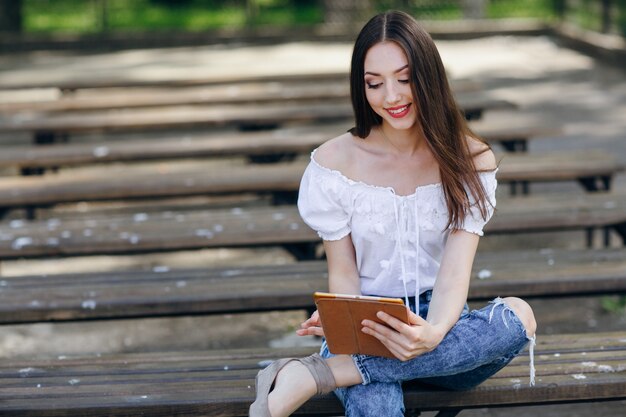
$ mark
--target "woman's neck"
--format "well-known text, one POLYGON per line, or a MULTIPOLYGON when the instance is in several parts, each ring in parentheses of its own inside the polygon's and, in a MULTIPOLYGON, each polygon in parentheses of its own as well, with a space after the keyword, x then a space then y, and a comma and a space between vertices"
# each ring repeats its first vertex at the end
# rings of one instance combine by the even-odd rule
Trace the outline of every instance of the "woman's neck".
POLYGON ((393 128, 387 124, 384 123, 378 126, 378 130, 383 140, 392 151, 398 155, 413 156, 422 151, 427 145, 422 129, 415 127, 408 129, 399 130, 393 128))

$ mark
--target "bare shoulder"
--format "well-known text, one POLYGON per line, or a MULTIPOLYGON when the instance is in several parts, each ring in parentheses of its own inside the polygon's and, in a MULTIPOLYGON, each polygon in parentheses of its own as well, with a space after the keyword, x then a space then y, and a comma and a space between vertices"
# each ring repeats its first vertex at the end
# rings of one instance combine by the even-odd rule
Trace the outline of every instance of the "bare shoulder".
POLYGON ((484 143, 472 137, 468 137, 468 143, 470 152, 474 159, 474 163, 477 170, 481 171, 488 170, 492 170, 496 168, 497 164, 495 156, 492 150, 484 143))
POLYGON ((327 141, 320 146, 315 153, 315 159, 317 163, 327 168, 335 170, 344 171, 349 166, 353 152, 354 142, 353 136, 348 132, 327 141))

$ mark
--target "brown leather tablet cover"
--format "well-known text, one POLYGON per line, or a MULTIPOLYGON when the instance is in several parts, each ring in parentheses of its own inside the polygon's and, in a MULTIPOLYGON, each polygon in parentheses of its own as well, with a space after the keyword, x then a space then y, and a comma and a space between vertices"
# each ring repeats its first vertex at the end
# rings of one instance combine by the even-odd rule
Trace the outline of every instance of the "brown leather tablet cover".
POLYGON ((316 299, 316 304, 329 349, 332 354, 362 354, 394 358, 393 354, 376 338, 361 331, 363 327, 361 323, 364 319, 370 320, 387 325, 375 316, 378 311, 383 311, 390 315, 408 324, 408 315, 406 307, 401 304, 370 300, 335 298, 316 299))

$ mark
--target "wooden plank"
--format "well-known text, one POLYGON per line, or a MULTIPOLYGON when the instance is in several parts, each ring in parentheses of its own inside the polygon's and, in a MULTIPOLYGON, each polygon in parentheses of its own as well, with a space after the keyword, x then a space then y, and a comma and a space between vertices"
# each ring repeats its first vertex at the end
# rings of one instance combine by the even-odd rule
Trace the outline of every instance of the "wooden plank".
MULTIPOLYGON (((331 82, 342 81, 347 83, 349 79, 348 71, 329 71, 323 72, 317 71, 315 72, 289 73, 253 74, 246 75, 238 74, 188 78, 153 78, 155 79, 121 77, 97 78, 89 77, 85 79, 71 79, 44 82, 34 81, 27 84, 23 83, 0 84, 0 89, 32 89, 51 88, 69 92, 76 90, 144 88, 148 87, 163 88, 177 88, 233 84, 288 82, 331 82)), ((449 81, 452 88, 456 91, 474 91, 480 89, 480 82, 468 79, 454 79, 449 81)))
MULTIPOLYGON (((234 156, 244 155, 251 156, 309 152, 327 140, 347 131, 351 126, 351 121, 337 123, 331 122, 313 126, 275 129, 270 131, 214 133, 190 136, 175 135, 147 140, 121 137, 114 141, 105 141, 97 143, 77 143, 34 146, 6 146, 0 154, 0 167, 41 168, 110 162, 209 157, 234 156)), ((559 135, 560 128, 545 124, 529 123, 518 114, 510 113, 503 117, 507 122, 506 127, 497 122, 470 121, 469 125, 475 132, 491 143, 505 142, 515 140, 531 140, 542 136, 559 135)))
MULTIPOLYGON (((89 219, 35 221, 31 222, 16 220, 0 226, 0 258, 7 259, 26 257, 59 256, 153 252, 218 247, 248 247, 319 242, 319 237, 303 223, 296 207, 282 206, 280 207, 236 208, 224 210, 175 212, 137 213, 130 215, 96 217, 89 219)), ((622 226, 626 221, 626 194, 614 192, 583 195, 557 194, 500 200, 498 210, 484 230, 489 234, 550 231, 555 230, 583 230, 591 227, 622 226)))
POLYGON ((0 133, 31 132, 66 133, 144 130, 172 129, 187 127, 241 125, 270 125, 288 122, 316 122, 338 120, 352 117, 352 111, 349 105, 339 104, 300 104, 280 103, 282 104, 248 105, 190 106, 164 107, 160 108, 120 110, 99 113, 73 114, 60 114, 52 116, 43 116, 36 114, 22 114, 4 121, 0 128, 0 133))
MULTIPOLYGON (((49 174, 44 176, 10 177, 0 179, 0 207, 35 207, 67 202, 121 200, 202 195, 218 195, 248 193, 260 193, 297 192, 304 171, 309 160, 292 163, 263 165, 251 165, 207 173, 206 168, 180 168, 176 165, 161 164, 151 167, 126 167, 122 170, 104 175, 100 173, 82 174, 49 174)), ((611 177, 622 169, 615 156, 599 150, 509 155, 502 158, 498 175, 499 182, 534 181, 569 181, 597 177, 611 177)))
MULTIPOLYGON (((59 133, 102 132, 121 130, 148 130, 202 126, 251 125, 278 125, 288 122, 317 122, 347 119, 353 116, 352 107, 346 99, 339 102, 324 100, 317 102, 302 102, 292 99, 283 99, 280 103, 244 104, 184 105, 143 108, 118 109, 87 112, 59 113, 34 113, 26 112, 7 117, 0 126, 0 133, 35 132, 59 133)), ((512 104, 503 100, 495 99, 476 93, 459 97, 461 108, 468 114, 476 114, 491 108, 511 108, 512 104)))
MULTIPOLYGON (((60 321, 225 313, 313 308, 312 292, 328 290, 326 262, 316 261, 285 265, 236 268, 171 270, 161 267, 148 271, 122 271, 102 273, 7 277, 0 280, 0 324, 10 324, 49 321, 60 321)), ((469 297, 473 300, 486 299, 513 294, 524 297, 567 296, 586 294, 610 294, 626 292, 626 251, 621 249, 591 251, 522 251, 495 253, 479 253, 474 263, 469 297)))
MULTIPOLYGON (((208 87, 202 87, 152 90, 140 89, 131 90, 127 89, 108 92, 100 90, 86 94, 78 94, 66 95, 57 100, 8 103, 0 103, 0 112, 8 114, 22 112, 79 112, 86 111, 170 106, 183 105, 203 105, 261 103, 287 101, 301 102, 323 100, 349 103, 350 96, 349 83, 345 80, 318 83, 305 82, 269 82, 258 84, 224 84, 208 87)), ((511 102, 495 98, 483 91, 456 91, 456 98, 460 106, 469 111, 516 108, 511 102)))
MULTIPOLYGON (((238 417, 247 415, 247 408, 254 397, 253 375, 270 360, 281 357, 300 356, 310 353, 313 349, 294 348, 278 350, 242 350, 219 353, 211 352, 149 353, 26 361, 0 360, 0 383, 7 388, 0 393, 0 412, 18 416, 67 416, 71 415, 106 416, 126 416, 135 414, 166 415, 212 415, 238 417)), ((626 332, 549 336, 540 336, 536 351, 537 363, 537 385, 528 388, 528 356, 521 355, 500 372, 478 387, 467 391, 455 392, 424 388, 415 384, 405 384, 405 401, 408 409, 433 410, 444 409, 611 400, 626 398, 626 332), (563 341, 577 341, 574 346, 563 341)), ((343 411, 333 394, 315 397, 297 412, 301 415, 335 415, 343 411)))

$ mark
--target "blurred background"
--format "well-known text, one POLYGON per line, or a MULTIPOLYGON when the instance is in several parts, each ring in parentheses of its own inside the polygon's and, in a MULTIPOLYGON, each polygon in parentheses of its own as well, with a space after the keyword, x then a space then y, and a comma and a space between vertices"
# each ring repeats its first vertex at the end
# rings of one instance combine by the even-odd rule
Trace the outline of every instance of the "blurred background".
POLYGON ((407 11, 420 20, 455 21, 462 19, 492 19, 535 18, 550 22, 570 22, 584 28, 606 33, 626 33, 626 2, 619 0, 465 0, 450 1, 408 0, 384 1, 362 0, 180 0, 1 0, 0 5, 0 31, 27 34, 99 34, 110 32, 206 31, 219 29, 238 30, 267 27, 299 30, 331 25, 357 24, 374 13, 388 9, 399 9, 407 11))
MULTIPOLYGON (((202 277, 176 278, 175 271, 191 268, 237 275, 240 268, 295 268, 305 257, 320 259, 322 250, 254 242, 214 245, 207 240, 223 231, 223 224, 195 224, 184 237, 178 228, 163 232, 160 225, 199 212, 293 208, 293 183, 290 197, 276 190, 255 190, 243 180, 243 192, 194 188, 209 180, 268 166, 306 165, 310 149, 352 127, 346 77, 354 37, 364 22, 377 12, 399 8, 417 17, 434 37, 460 102, 482 107, 465 115, 478 132, 506 138, 490 142, 505 164, 521 154, 523 180, 505 179, 498 189, 498 202, 515 214, 515 198, 525 199, 524 186, 545 202, 548 215, 552 197, 563 194, 582 205, 598 191, 626 196, 626 0, 337 0, 0 0, 0 293, 0 359, 93 354, 133 353, 176 350, 192 351, 318 346, 319 340, 295 337, 294 331, 310 312, 301 305, 274 309, 265 305, 237 310, 221 299, 220 307, 211 307, 211 288, 202 277), (109 295, 106 278, 132 285, 139 276, 165 286, 161 302, 176 294, 177 314, 130 313, 123 320, 80 321, 86 317, 144 302, 141 291, 109 295), (18 280, 44 282, 69 273, 74 281, 97 279, 99 286, 75 290, 32 285, 32 296, 18 280), (285 137, 309 140, 290 155, 255 155, 256 140, 290 146, 285 137), (608 188, 575 177, 574 170, 589 170, 593 162, 608 173, 608 188), (560 163, 567 178, 538 178, 537 173, 560 163), (26 203, 7 203, 23 190, 34 197, 26 203), (198 294, 204 303, 199 312, 185 310, 184 303, 196 303, 198 294), (538 163, 543 154, 566 155, 538 163), (248 150, 233 149, 232 144, 246 141, 248 150), (104 191, 97 198, 89 193, 100 186, 104 191), (125 231, 109 233, 109 223, 125 231), (181 238, 184 243, 168 246, 169 241, 181 238), (46 318, 46 308, 59 316, 46 318)), ((530 280, 555 265, 565 283, 580 285, 590 274, 614 280, 599 290, 588 286, 574 292, 566 285, 530 300, 539 321, 539 336, 626 330, 626 262, 623 219, 620 227, 557 227, 486 234, 478 251, 486 256, 473 276, 476 283, 491 277, 490 263, 511 259, 510 269, 494 270, 494 281, 512 276, 530 280), (515 254, 531 252, 526 261, 515 254)), ((551 406, 539 409, 472 410, 467 416, 614 416, 623 414, 623 402, 603 404, 551 406)), ((238 290, 258 297, 250 281, 274 279, 268 271, 230 288, 227 282, 214 291, 238 306, 238 290)), ((616 208, 624 219, 624 207, 610 200, 597 210, 616 208)), ((567 215, 592 218, 583 207, 567 215)), ((276 295, 277 306, 291 296, 276 295)), ((297 295, 308 301, 309 288, 297 295)), ((154 313, 163 305, 147 303, 154 313)), ((276 211, 273 221, 285 217, 276 211)))

